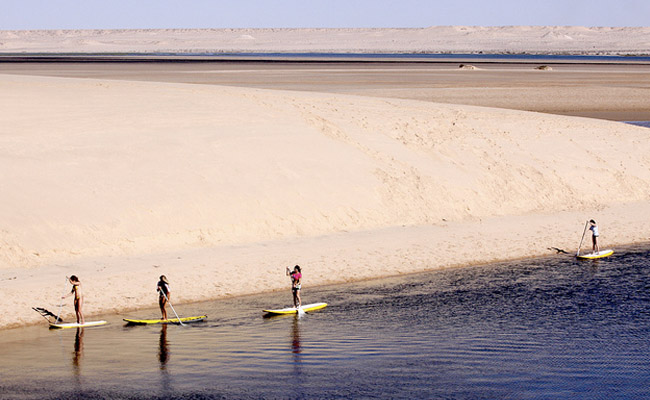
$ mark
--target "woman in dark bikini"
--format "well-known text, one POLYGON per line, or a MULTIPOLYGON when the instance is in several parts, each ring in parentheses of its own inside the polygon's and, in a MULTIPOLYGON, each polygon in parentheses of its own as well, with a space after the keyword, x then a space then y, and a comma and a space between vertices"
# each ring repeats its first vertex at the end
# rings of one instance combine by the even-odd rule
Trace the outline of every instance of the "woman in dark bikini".
POLYGON ((85 322, 84 317, 82 312, 83 298, 80 287, 81 283, 78 278, 74 274, 68 279, 73 286, 71 292, 66 295, 62 296, 62 300, 63 299, 73 294, 74 294, 74 305, 76 316, 77 323, 83 325, 85 322))
POLYGON ((157 284, 157 291, 159 294, 159 305, 161 312, 162 320, 167 320, 166 304, 169 300, 170 296, 170 292, 169 283, 165 275, 161 275, 157 284))

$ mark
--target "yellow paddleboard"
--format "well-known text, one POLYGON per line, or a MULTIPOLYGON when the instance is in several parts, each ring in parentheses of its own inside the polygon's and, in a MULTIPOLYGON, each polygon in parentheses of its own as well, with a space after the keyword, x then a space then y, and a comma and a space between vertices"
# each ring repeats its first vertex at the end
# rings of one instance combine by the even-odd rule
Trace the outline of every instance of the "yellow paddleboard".
POLYGON ((575 256, 579 259, 595 259, 602 258, 610 256, 614 253, 614 251, 610 249, 606 250, 602 250, 596 253, 592 253, 582 254, 575 256))
MULTIPOLYGON (((289 314, 294 314, 298 313, 298 309, 294 307, 287 307, 289 308, 277 309, 271 309, 263 310, 263 312, 280 315, 289 314)), ((328 303, 315 303, 313 304, 305 305, 301 307, 303 311, 307 312, 312 311, 318 310, 326 307, 328 303)))
MULTIPOLYGON (((179 324, 179 320, 176 318, 168 319, 164 320, 160 319, 140 319, 142 320, 134 319, 122 319, 129 324, 141 325, 154 324, 179 324)), ((181 322, 186 323, 201 322, 208 318, 206 314, 202 316, 184 317, 179 319, 181 322)))
POLYGON ((57 323, 59 324, 50 323, 50 329, 62 329, 79 328, 97 326, 103 325, 107 323, 108 322, 101 320, 103 321, 93 321, 85 322, 84 324, 74 323, 57 323))

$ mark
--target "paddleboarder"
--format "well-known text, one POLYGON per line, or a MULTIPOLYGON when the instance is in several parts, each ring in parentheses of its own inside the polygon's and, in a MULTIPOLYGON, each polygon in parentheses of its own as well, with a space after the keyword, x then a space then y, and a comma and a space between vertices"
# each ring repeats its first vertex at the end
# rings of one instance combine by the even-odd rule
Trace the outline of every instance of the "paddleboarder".
POLYGON ((78 278, 74 274, 69 278, 69 282, 72 284, 72 288, 71 292, 61 297, 63 299, 73 294, 74 294, 74 305, 76 316, 76 320, 78 324, 84 324, 85 320, 82 312, 83 298, 80 287, 81 283, 78 278))
POLYGON ((590 225, 589 230, 592 231, 592 252, 595 254, 599 252, 598 239, 599 233, 597 223, 592 219, 589 221, 590 225))
POLYGON ((293 301, 295 309, 301 307, 301 301, 300 294, 302 274, 301 273, 301 267, 297 264, 292 271, 288 266, 286 270, 286 275, 291 277, 292 285, 293 301))
POLYGON ((165 275, 161 275, 157 284, 157 291, 159 295, 159 304, 162 316, 161 320, 167 320, 166 305, 170 298, 170 291, 169 284, 168 280, 165 275))

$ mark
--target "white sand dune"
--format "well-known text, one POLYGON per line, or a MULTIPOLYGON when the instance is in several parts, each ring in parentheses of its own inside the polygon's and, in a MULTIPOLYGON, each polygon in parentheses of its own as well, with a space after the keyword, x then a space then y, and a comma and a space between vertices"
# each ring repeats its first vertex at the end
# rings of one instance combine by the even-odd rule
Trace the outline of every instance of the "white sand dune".
POLYGON ((560 53, 583 54, 648 54, 650 47, 650 27, 588 27, 528 26, 484 27, 460 26, 436 26, 427 28, 389 29, 385 28, 367 29, 196 29, 120 30, 63 30, 41 31, 0 31, 0 53, 31 52, 99 53, 106 52, 136 53, 157 52, 185 52, 189 53, 216 52, 341 52, 346 53, 419 52, 442 53, 538 53, 545 54, 560 53))
POLYGON ((586 218, 598 218, 607 243, 626 243, 649 239, 644 229, 650 220, 650 130, 613 122, 488 108, 434 104, 425 102, 316 93, 272 91, 212 86, 0 75, 0 185, 0 282, 4 296, 0 308, 0 328, 39 319, 28 311, 31 306, 55 307, 64 275, 77 274, 85 284, 87 313, 153 306, 155 280, 163 272, 171 279, 177 302, 285 288, 284 266, 304 262, 309 285, 395 274, 476 262, 548 254, 547 246, 574 247, 586 218))

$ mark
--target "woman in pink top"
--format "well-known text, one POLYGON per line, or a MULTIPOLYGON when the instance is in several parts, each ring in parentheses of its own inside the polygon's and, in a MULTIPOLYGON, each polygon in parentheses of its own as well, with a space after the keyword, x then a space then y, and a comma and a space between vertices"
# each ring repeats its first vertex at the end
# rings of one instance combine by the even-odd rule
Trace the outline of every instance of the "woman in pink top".
POLYGON ((292 288, 294 307, 298 309, 301 305, 300 291, 301 287, 301 280, 302 276, 301 271, 301 267, 297 265, 293 268, 293 272, 288 266, 286 271, 286 275, 291 277, 292 283, 292 288))

